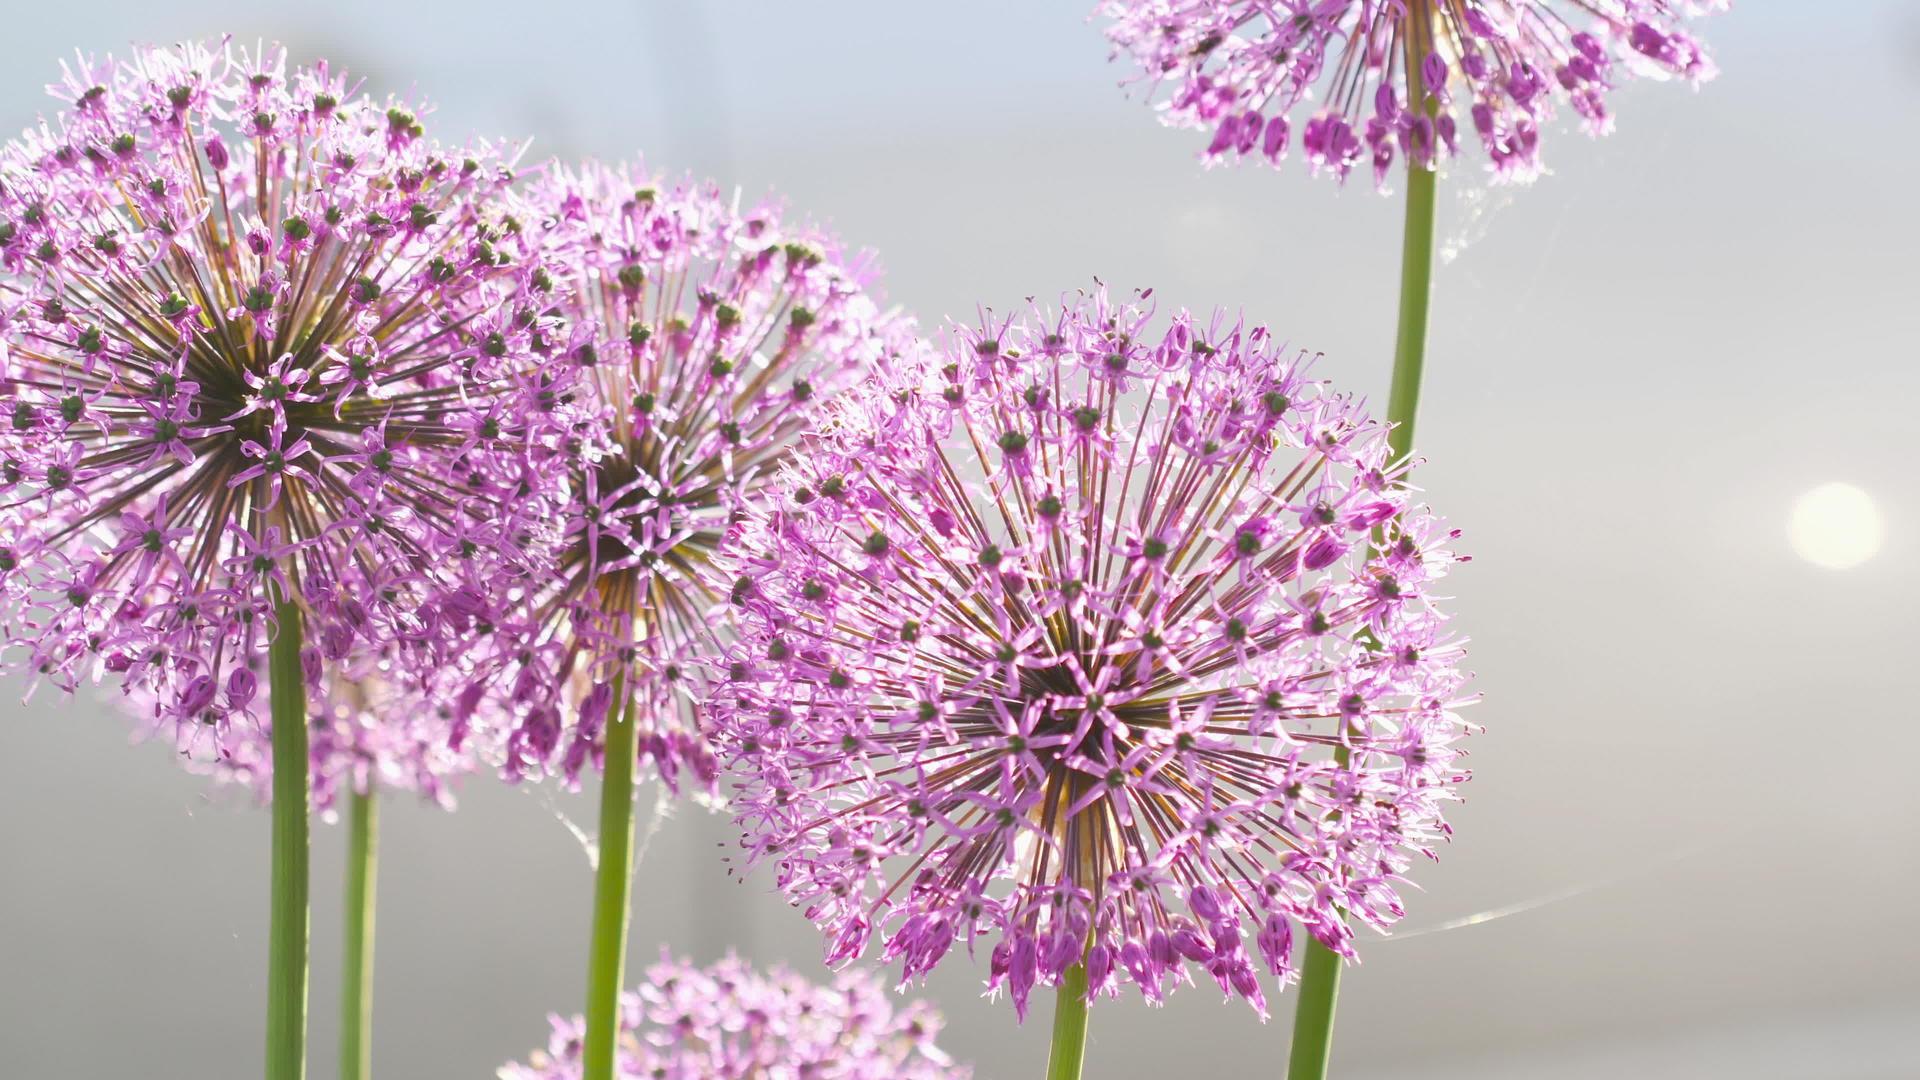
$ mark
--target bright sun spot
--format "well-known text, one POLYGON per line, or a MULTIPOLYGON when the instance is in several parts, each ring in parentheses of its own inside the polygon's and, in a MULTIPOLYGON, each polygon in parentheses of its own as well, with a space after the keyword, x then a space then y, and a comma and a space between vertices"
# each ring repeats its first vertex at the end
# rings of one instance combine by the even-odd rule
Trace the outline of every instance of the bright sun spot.
POLYGON ((1871 496, 1859 488, 1846 483, 1832 482, 1817 487, 1801 495, 1793 505, 1788 526, 1790 543, 1797 554, 1813 564, 1830 569, 1847 569, 1861 564, 1878 552, 1882 544, 1884 532, 1881 516, 1871 496))

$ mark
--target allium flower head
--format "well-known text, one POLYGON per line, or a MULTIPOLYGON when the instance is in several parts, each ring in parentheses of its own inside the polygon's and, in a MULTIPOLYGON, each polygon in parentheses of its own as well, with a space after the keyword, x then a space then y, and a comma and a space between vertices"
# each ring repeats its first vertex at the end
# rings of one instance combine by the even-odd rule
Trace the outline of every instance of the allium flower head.
MULTIPOLYGON (((665 958, 647 970, 645 983, 621 999, 618 1077, 636 1080, 965 1080, 971 1070, 957 1065, 933 1043, 942 1023, 925 1003, 913 1002, 900 1009, 871 977, 853 971, 838 975, 831 986, 818 986, 780 968, 763 975, 731 956, 705 970, 665 958)), ((511 1064, 499 1069, 500 1080, 577 1080, 581 1075, 582 1019, 552 1016, 553 1034, 547 1051, 536 1051, 527 1064, 511 1064)))
POLYGON ((509 559, 517 545, 522 454, 507 451, 490 396, 532 365, 537 320, 514 322, 497 353, 479 347, 489 318, 527 308, 546 276, 484 205, 511 178, 500 155, 485 147, 453 152, 424 139, 415 110, 356 94, 326 65, 288 72, 281 49, 244 52, 223 43, 138 49, 125 64, 81 59, 52 90, 68 107, 0 152, 0 619, 25 666, 63 688, 110 673, 149 699, 158 722, 177 726, 183 743, 231 752, 236 724, 265 712, 259 677, 277 596, 297 602, 318 658, 329 663, 417 635, 421 573, 440 561, 509 559))
MULTIPOLYGON (((303 658, 309 673, 309 769, 312 807, 321 812, 333 812, 347 794, 404 791, 446 809, 454 806, 453 786, 459 777, 478 770, 485 758, 471 742, 450 746, 444 705, 418 687, 415 673, 389 664, 349 673, 322 672, 318 652, 308 648, 303 658)), ((219 783, 241 786, 264 804, 271 798, 272 754, 269 729, 249 724, 234 727, 225 755, 209 760, 187 757, 189 768, 212 775, 219 783)), ((151 708, 142 693, 128 697, 148 727, 163 710, 151 708)))
POLYGON ((1453 795, 1459 651, 1429 593, 1455 556, 1388 463, 1384 429, 1317 381, 1265 329, 1179 311, 1157 336, 1142 305, 1111 303, 1103 290, 1050 313, 952 331, 944 355, 849 397, 826 441, 796 458, 785 501, 753 513, 741 539, 743 629, 717 717, 750 861, 776 862, 782 889, 824 929, 834 962, 862 954, 874 934, 910 980, 929 971, 955 946, 990 945, 991 986, 1007 989, 1023 1014, 1030 990, 1084 961, 1093 995, 1132 981, 1150 1001, 1198 969, 1263 1009, 1257 967, 1288 980, 1296 925, 1349 954, 1345 917, 1382 928, 1402 914, 1394 882, 1445 831, 1438 805, 1453 795))
POLYGON ((820 403, 853 379, 882 364, 912 329, 908 321, 880 313, 868 288, 874 274, 864 259, 844 256, 835 240, 764 205, 743 211, 708 184, 662 183, 642 170, 590 165, 548 171, 527 195, 525 217, 563 271, 565 345, 541 374, 529 412, 537 471, 558 483, 548 515, 556 525, 557 570, 522 580, 475 581, 469 592, 507 591, 473 685, 508 713, 510 773, 558 762, 568 779, 596 757, 610 710, 634 708, 642 749, 671 785, 682 764, 710 787, 714 769, 694 711, 695 659, 713 652, 715 608, 723 611, 727 585, 713 576, 713 557, 738 506, 767 484, 820 403))
POLYGON ((1606 95, 1633 73, 1701 81, 1716 73, 1711 61, 1685 28, 1687 18, 1725 9, 1729 0, 1102 0, 1096 12, 1113 20, 1105 31, 1119 52, 1131 54, 1151 92, 1168 87, 1160 106, 1165 123, 1214 133, 1202 157, 1209 161, 1262 158, 1278 166, 1297 137, 1311 168, 1343 179, 1359 163, 1371 161, 1377 183, 1383 184, 1397 153, 1418 169, 1455 154, 1465 126, 1484 148, 1497 179, 1530 180, 1539 173, 1539 133, 1559 102, 1571 106, 1591 135, 1605 134, 1613 125, 1606 95))

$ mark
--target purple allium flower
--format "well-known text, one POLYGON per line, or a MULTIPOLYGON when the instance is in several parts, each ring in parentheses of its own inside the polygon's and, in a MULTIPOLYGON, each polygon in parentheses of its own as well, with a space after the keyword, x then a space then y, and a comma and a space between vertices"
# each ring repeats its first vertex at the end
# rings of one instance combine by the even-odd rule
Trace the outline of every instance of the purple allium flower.
POLYGON ((508 774, 556 766, 570 781, 601 756, 605 721, 613 709, 634 708, 641 751, 672 785, 682 765, 710 788, 715 770, 696 714, 698 662, 714 652, 716 610, 724 613, 727 584, 714 576, 712 561, 738 505, 767 485, 820 404, 911 339, 911 322, 879 311, 868 287, 875 274, 864 258, 846 258, 833 239, 764 205, 743 212, 709 185, 659 182, 640 169, 592 165, 548 170, 526 197, 525 219, 552 257, 568 323, 562 349, 542 372, 529 409, 536 472, 555 480, 548 516, 556 524, 556 573, 468 582, 469 603, 494 613, 464 694, 507 729, 508 774))
MULTIPOLYGON (((933 1043, 942 1021, 926 1003, 912 1002, 900 1008, 870 976, 851 971, 838 974, 831 986, 817 986, 779 967, 763 975, 731 956, 705 970, 665 958, 647 970, 645 983, 621 999, 618 1077, 640 1080, 772 1080, 965 1080, 971 1070, 954 1062, 933 1043)), ((527 1064, 509 1064, 498 1071, 501 1080, 577 1080, 581 1075, 582 1019, 555 1016, 548 1050, 534 1052, 527 1064)))
POLYGON ((1383 183, 1397 152, 1421 169, 1455 153, 1465 125, 1485 149, 1496 179, 1531 180, 1539 172, 1538 136, 1559 101, 1573 108, 1590 134, 1605 134, 1613 125, 1606 94, 1628 75, 1679 76, 1697 83, 1716 73, 1710 58, 1685 28, 1685 19, 1725 9, 1729 0, 1102 0, 1096 12, 1113 20, 1106 31, 1117 51, 1131 54, 1152 94, 1164 84, 1170 89, 1159 105, 1165 123, 1214 133, 1202 156, 1210 162, 1260 157, 1278 166, 1297 137, 1311 168, 1343 179, 1358 163, 1371 162, 1377 183, 1383 183))
POLYGON ((752 513, 740 539, 742 634, 716 716, 749 862, 776 862, 783 891, 825 931, 830 962, 861 956, 874 934, 908 979, 926 974, 954 947, 989 946, 991 987, 1007 989, 1023 1015, 1030 990, 1084 961, 1093 995, 1132 981, 1151 1002, 1196 968, 1265 1011, 1257 968, 1289 981, 1296 926, 1350 956, 1348 918, 1382 929, 1402 914, 1395 882, 1446 831, 1439 804, 1455 795, 1461 650, 1429 592, 1456 558, 1388 460, 1385 433, 1352 399, 1329 392, 1263 328, 1180 312, 1156 335, 1141 303, 1113 304, 1103 289, 1056 312, 952 331, 943 357, 907 364, 845 399, 827 438, 795 459, 785 500, 752 513))
MULTIPOLYGON (((405 791, 448 810, 454 806, 453 784, 459 777, 477 770, 483 757, 472 743, 449 745, 444 706, 416 687, 417 677, 405 668, 383 663, 368 670, 326 674, 309 685, 309 745, 312 806, 322 812, 332 812, 348 792, 405 791)), ((270 732, 263 726, 244 724, 231 728, 228 753, 212 761, 188 758, 189 767, 248 790, 264 805, 271 797, 272 758, 270 732)), ((239 668, 243 696, 253 689, 251 672, 239 668)), ((148 696, 137 692, 127 699, 139 708, 148 696)), ((308 658, 308 668, 318 667, 318 655, 308 658)), ((140 709, 149 718, 165 710, 140 709)))
POLYGON ((68 107, 0 152, 0 622, 21 666, 64 689, 110 674, 143 697, 185 748, 227 753, 258 735, 235 728, 265 722, 264 657, 278 595, 298 604, 316 660, 330 666, 422 639, 425 575, 439 564, 514 562, 523 531, 524 454, 489 410, 535 362, 544 271, 488 202, 512 179, 498 150, 451 151, 426 140, 410 108, 357 95, 326 65, 287 72, 282 50, 236 51, 226 43, 138 49, 126 64, 80 60, 52 90, 68 107), (503 312, 515 313, 498 351, 479 340, 480 328, 503 312))

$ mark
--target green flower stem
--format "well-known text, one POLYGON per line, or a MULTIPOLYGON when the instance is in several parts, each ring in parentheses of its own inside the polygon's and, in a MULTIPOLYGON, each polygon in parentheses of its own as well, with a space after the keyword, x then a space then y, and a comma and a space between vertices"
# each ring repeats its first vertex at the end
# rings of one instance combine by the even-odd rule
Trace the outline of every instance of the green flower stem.
POLYGON ((1089 1004, 1087 1000, 1088 978, 1085 965, 1075 964, 1064 971, 1057 990, 1050 1056, 1046 1076, 1047 1080, 1081 1080, 1087 1031, 1089 1004))
MULTIPOLYGON (((1430 304, 1437 176, 1431 169, 1409 168, 1407 175, 1408 186, 1396 349, 1387 419, 1394 425, 1389 436, 1392 460, 1401 461, 1411 452, 1425 357, 1430 304)), ((1288 1080, 1322 1080, 1327 1075, 1342 960, 1316 940, 1308 939, 1298 993, 1288 1080)), ((1336 763, 1345 767, 1349 756, 1346 746, 1336 749, 1336 763)))
POLYGON ((625 699, 622 680, 615 680, 614 707, 610 709, 605 734, 595 899, 589 963, 589 978, 582 1080, 613 1080, 615 1073, 619 997, 622 985, 629 924, 634 817, 635 717, 632 703, 625 699))
MULTIPOLYGON (((1388 409, 1390 458, 1396 463, 1405 460, 1412 451, 1427 346, 1432 280, 1437 174, 1433 168, 1408 167, 1396 344, 1388 409)), ((1327 1074, 1343 960, 1316 940, 1308 939, 1299 983, 1288 1075, 1289 1080, 1322 1080, 1327 1074)), ((1409 72, 1419 72, 1426 52, 1416 34, 1409 48, 1409 72)), ((1350 755, 1343 745, 1335 753, 1336 762, 1344 768, 1350 755)), ((1427 102, 1430 116, 1438 110, 1438 101, 1427 102)))
POLYGON ((303 616, 295 603, 283 596, 276 605, 277 630, 270 646, 269 663, 272 757, 271 883, 267 1004, 266 1080, 303 1080, 308 997, 309 887, 309 760, 305 680, 301 662, 303 616))
POLYGON ((371 1044, 375 907, 378 848, 378 799, 370 783, 367 793, 352 792, 349 804, 349 828, 346 876, 344 946, 341 988, 341 1024, 339 1056, 341 1080, 368 1080, 371 1074, 371 1044))
POLYGON ((1398 327, 1387 419, 1394 426, 1388 438, 1394 460, 1402 459, 1411 452, 1420 396, 1427 342, 1433 261, 1437 175, 1432 169, 1410 168, 1407 172, 1407 199, 1403 242, 1398 327))
POLYGON ((1296 990, 1296 1008, 1288 1073, 1289 1080, 1320 1080, 1327 1075, 1342 964, 1341 958, 1316 940, 1309 939, 1306 946, 1301 980, 1296 990))

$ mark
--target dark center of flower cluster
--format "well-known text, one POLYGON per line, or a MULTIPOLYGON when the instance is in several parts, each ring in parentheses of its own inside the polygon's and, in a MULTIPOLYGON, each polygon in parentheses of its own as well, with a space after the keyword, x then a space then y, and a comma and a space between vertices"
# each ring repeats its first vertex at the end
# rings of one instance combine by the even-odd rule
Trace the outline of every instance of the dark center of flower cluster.
POLYGON ((658 447, 650 436, 638 435, 626 448, 626 452, 593 465, 593 486, 587 486, 584 474, 576 483, 585 503, 575 539, 575 550, 583 563, 591 553, 593 564, 604 573, 607 567, 620 567, 611 573, 643 573, 649 566, 683 546, 713 538, 703 531, 686 538, 665 553, 645 544, 645 540, 659 530, 663 513, 678 516, 697 508, 698 498, 678 496, 661 482, 637 483, 644 474, 657 477, 658 447), (595 504, 584 497, 589 490, 597 490, 604 501, 606 492, 621 491, 613 501, 595 504))
MULTIPOLYGON (((249 460, 241 455, 247 443, 265 451, 256 460, 270 473, 281 473, 290 464, 281 451, 306 439, 321 456, 348 448, 340 437, 364 430, 378 418, 368 415, 369 407, 379 408, 377 402, 358 395, 342 404, 337 414, 335 400, 304 401, 281 377, 268 376, 256 387, 248 384, 236 366, 207 367, 191 375, 200 386, 192 401, 190 417, 182 422, 163 417, 152 424, 152 439, 159 444, 182 440, 198 459, 221 458, 227 468, 244 468, 249 460), (276 415, 284 420, 284 432, 276 438, 273 429, 276 415), (196 436, 190 432, 216 429, 196 436), (258 407, 242 413, 250 404, 258 407)), ((164 374, 154 381, 150 395, 162 405, 175 399, 177 380, 164 374)), ((390 451, 370 462, 377 467, 392 461, 390 451)))
POLYGON ((1070 665, 1063 662, 1044 668, 1022 668, 1019 689, 1022 702, 1043 701, 1041 717, 1034 727, 1034 737, 1071 736, 1080 728, 1084 716, 1091 714, 1093 718, 1078 740, 1046 747, 1042 757, 1061 761, 1076 754, 1097 750, 1107 723, 1099 695, 1084 695, 1070 665), (1085 697, 1086 707, 1057 704, 1085 697))

